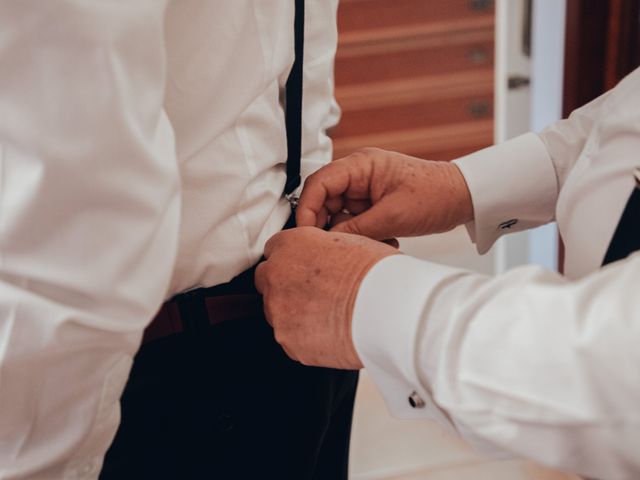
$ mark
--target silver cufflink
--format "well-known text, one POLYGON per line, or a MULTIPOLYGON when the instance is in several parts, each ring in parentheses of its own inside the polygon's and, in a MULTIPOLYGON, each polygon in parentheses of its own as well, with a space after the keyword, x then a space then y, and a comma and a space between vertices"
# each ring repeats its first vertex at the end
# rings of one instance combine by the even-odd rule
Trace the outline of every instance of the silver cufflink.
POLYGON ((297 209, 299 202, 299 195, 295 193, 291 193, 293 194, 289 194, 285 195, 286 200, 288 201, 290 205, 293 210, 297 209))
POLYGON ((408 399, 409 403, 410 404, 412 408, 419 409, 424 408, 426 405, 425 401, 422 399, 416 391, 413 391, 410 395, 408 399))

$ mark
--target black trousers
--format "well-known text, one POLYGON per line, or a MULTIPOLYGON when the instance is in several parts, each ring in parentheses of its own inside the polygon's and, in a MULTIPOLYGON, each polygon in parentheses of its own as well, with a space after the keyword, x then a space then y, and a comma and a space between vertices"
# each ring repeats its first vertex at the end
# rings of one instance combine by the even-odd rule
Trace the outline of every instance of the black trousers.
POLYGON ((338 480, 347 478, 350 431, 357 378, 357 372, 307 367, 289 359, 274 339, 273 332, 261 315, 246 318, 167 337, 144 345, 136 356, 131 374, 121 401, 122 413, 121 425, 106 458, 100 478, 104 480, 145 479, 296 479, 317 479, 338 480))

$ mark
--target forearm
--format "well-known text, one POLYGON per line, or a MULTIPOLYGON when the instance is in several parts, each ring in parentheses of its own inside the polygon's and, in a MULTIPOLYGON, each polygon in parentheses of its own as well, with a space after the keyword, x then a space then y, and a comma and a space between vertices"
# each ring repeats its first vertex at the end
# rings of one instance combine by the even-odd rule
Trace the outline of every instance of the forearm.
POLYGON ((405 416, 428 416, 460 430, 473 443, 482 447, 516 453, 558 468, 567 469, 599 478, 633 478, 640 467, 634 447, 640 440, 635 404, 640 392, 635 370, 627 367, 640 361, 634 333, 639 328, 634 300, 625 294, 625 285, 637 283, 639 258, 632 258, 574 283, 556 274, 528 266, 494 278, 406 258, 392 257, 382 260, 366 277, 356 302, 353 327, 356 350, 378 384, 394 414, 405 416), (425 408, 412 408, 407 400, 413 390, 425 401, 425 408))

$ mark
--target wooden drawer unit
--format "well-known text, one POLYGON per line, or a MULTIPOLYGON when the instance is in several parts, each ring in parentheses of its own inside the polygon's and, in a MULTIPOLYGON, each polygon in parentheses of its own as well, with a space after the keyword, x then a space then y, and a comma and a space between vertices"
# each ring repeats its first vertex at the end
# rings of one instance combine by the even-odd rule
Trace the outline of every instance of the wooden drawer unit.
POLYGON ((388 131, 383 133, 335 138, 334 143, 334 157, 339 158, 347 155, 357 149, 367 146, 373 146, 389 150, 393 150, 427 159, 440 160, 448 160, 458 157, 492 144, 492 119, 483 121, 446 125, 434 127, 408 129, 406 130, 388 131))
POLYGON ((485 0, 342 0, 339 9, 339 44, 336 60, 336 95, 343 111, 342 121, 332 133, 336 157, 342 156, 351 150, 366 146, 377 146, 427 158, 450 159, 491 144, 493 133, 493 82, 494 20, 493 1, 485 0))
POLYGON ((372 46, 359 46, 355 48, 346 48, 336 56, 336 81, 338 86, 366 83, 372 81, 395 80, 409 77, 426 76, 463 71, 483 70, 493 66, 493 31, 485 30, 446 38, 441 36, 422 37, 389 44, 376 44, 372 46))
POLYGON ((418 24, 426 25, 465 20, 485 19, 493 16, 493 2, 489 0, 340 0, 340 19, 339 27, 342 32, 367 31, 377 29, 400 29, 418 24))
POLYGON ((484 120, 492 118, 493 103, 493 92, 490 90, 485 92, 477 92, 451 97, 434 98, 430 96, 424 98, 418 95, 399 98, 386 105, 364 105, 360 108, 354 107, 344 109, 342 121, 335 130, 335 136, 349 136, 366 134, 381 133, 391 130, 397 130, 414 129, 417 125, 425 127, 484 120))

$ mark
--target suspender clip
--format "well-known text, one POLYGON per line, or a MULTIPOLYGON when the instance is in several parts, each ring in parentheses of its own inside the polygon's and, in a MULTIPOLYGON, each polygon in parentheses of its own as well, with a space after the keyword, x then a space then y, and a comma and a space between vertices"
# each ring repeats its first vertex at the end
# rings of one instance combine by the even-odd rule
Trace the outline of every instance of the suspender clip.
POLYGON ((296 193, 286 194, 285 196, 291 207, 292 211, 296 212, 294 211, 297 209, 299 201, 299 195, 296 193))

